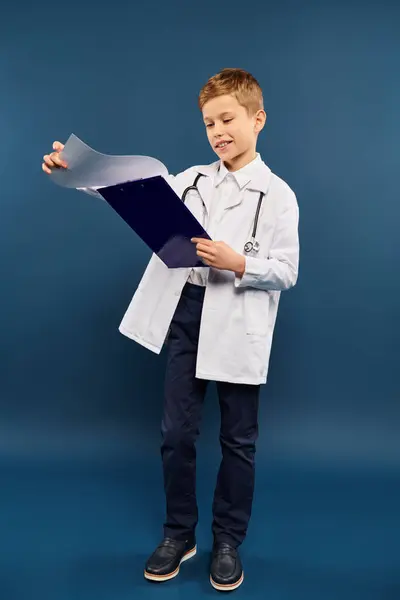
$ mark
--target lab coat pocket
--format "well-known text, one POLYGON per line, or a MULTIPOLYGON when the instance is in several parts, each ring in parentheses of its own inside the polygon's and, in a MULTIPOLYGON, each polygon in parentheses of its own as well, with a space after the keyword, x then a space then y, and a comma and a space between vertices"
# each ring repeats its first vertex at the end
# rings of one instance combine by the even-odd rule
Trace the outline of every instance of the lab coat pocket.
POLYGON ((268 291, 251 288, 245 291, 245 309, 246 331, 246 335, 259 336, 266 336, 268 332, 270 296, 268 291))

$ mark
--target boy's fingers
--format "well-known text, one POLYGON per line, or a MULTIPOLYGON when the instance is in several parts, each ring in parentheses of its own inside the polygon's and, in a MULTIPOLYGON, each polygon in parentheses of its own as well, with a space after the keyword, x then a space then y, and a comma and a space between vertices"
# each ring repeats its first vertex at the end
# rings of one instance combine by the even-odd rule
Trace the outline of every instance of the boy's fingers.
POLYGON ((64 149, 64 145, 60 142, 59 141, 55 141, 53 144, 53 150, 57 151, 55 152, 60 152, 64 149))
POLYGON ((66 163, 59 157, 59 153, 57 152, 53 152, 50 156, 51 159, 55 165, 62 167, 66 167, 66 163))
POLYGON ((215 255, 215 248, 199 243, 198 245, 197 243, 197 250, 203 252, 204 252, 210 255, 215 255))
POLYGON ((190 240, 194 243, 199 244, 199 243, 204 244, 207 246, 209 246, 213 244, 213 241, 211 240, 206 239, 202 238, 193 238, 190 240))
POLYGON ((60 158, 60 153, 64 148, 64 144, 58 141, 53 141, 53 152, 49 154, 43 155, 43 160, 42 169, 45 173, 50 174, 52 173, 52 169, 57 168, 67 168, 67 163, 60 158))
POLYGON ((197 250, 197 255, 209 261, 211 261, 215 259, 214 255, 210 254, 210 253, 205 251, 197 250))
POLYGON ((201 253, 197 253, 199 257, 200 258, 205 262, 209 262, 211 261, 211 257, 210 257, 206 255, 201 253))
POLYGON ((44 155, 43 158, 44 161, 47 166, 52 167, 54 166, 54 163, 52 159, 51 155, 44 155))
POLYGON ((66 164, 59 158, 57 154, 53 153, 50 155, 44 155, 43 158, 44 162, 47 166, 51 168, 58 167, 66 167, 66 164))

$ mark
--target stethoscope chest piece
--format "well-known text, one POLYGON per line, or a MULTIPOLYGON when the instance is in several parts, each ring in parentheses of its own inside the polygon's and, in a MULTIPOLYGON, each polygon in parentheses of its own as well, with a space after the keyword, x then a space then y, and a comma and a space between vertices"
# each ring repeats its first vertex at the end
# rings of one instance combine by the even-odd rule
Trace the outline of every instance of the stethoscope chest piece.
POLYGON ((254 252, 258 252, 260 247, 259 242, 255 241, 257 240, 253 240, 247 242, 244 247, 244 251, 247 253, 254 252))

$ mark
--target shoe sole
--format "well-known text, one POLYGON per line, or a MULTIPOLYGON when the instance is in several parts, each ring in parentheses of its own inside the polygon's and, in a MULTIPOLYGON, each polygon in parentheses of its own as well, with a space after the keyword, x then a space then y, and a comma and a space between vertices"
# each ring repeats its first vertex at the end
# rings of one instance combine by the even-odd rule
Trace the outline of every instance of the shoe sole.
POLYGON ((167 581, 176 577, 179 573, 181 564, 186 561, 195 556, 197 552, 197 544, 192 549, 187 552, 182 558, 177 568, 172 572, 165 575, 157 575, 149 573, 145 569, 144 573, 144 577, 148 580, 158 582, 162 582, 167 581))
POLYGON ((242 571, 242 574, 239 580, 233 584, 219 584, 214 581, 211 575, 210 580, 212 587, 218 591, 227 592, 236 590, 243 582, 244 578, 244 574, 242 571))

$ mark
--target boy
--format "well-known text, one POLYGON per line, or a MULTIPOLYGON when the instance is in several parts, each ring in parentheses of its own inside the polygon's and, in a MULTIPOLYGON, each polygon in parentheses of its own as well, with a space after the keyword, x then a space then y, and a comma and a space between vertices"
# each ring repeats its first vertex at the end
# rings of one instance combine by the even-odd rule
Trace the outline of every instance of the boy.
MULTIPOLYGON (((281 291, 291 288, 297 281, 299 257, 298 223, 299 217, 296 197, 288 185, 270 171, 256 150, 257 139, 266 121, 262 92, 258 83, 252 75, 240 69, 224 69, 208 81, 199 93, 199 104, 209 141, 219 160, 211 165, 191 168, 167 180, 206 229, 213 241, 192 239, 205 266, 193 269, 168 269, 154 254, 120 325, 120 332, 158 354, 166 341, 168 349, 161 445, 166 501, 166 519, 164 525, 164 539, 147 561, 144 574, 147 579, 160 582, 177 576, 181 563, 196 554, 195 530, 197 525, 195 443, 208 381, 216 381, 221 413, 220 441, 222 456, 213 502, 213 544, 210 572, 210 583, 219 591, 232 591, 243 583, 243 570, 238 550, 247 533, 253 501, 255 444, 258 436, 258 410, 260 386, 266 382, 273 333, 281 291)), ((58 155, 64 146, 55 142, 53 154, 44 156, 43 171, 50 173, 52 168, 66 166, 58 155)))

